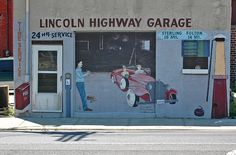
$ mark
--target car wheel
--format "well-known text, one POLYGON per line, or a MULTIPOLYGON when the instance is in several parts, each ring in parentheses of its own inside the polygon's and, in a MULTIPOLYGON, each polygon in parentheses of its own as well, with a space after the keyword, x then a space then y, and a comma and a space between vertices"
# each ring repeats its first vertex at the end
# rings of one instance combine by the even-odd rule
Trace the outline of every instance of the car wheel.
POLYGON ((170 102, 171 100, 170 104, 175 104, 177 99, 177 98, 176 94, 172 94, 172 92, 169 97, 170 102))
POLYGON ((119 84, 121 90, 125 90, 128 89, 129 85, 129 83, 128 79, 124 78, 122 78, 120 82, 120 86, 119 84))
POLYGON ((130 89, 129 89, 126 96, 127 102, 130 107, 136 107, 137 106, 138 96, 130 89))
POLYGON ((115 83, 115 79, 114 76, 111 76, 111 80, 113 84, 115 83))

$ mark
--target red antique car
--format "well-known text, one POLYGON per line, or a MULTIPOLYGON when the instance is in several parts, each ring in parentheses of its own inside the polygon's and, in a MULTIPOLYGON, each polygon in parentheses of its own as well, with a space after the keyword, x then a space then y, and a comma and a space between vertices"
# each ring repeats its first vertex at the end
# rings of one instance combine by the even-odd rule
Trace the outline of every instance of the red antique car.
MULTIPOLYGON (((135 71, 135 67, 127 67, 127 69, 124 65, 123 68, 114 70, 111 73, 111 78, 112 82, 116 84, 123 92, 127 92, 126 99, 129 106, 133 107, 137 106, 137 104, 140 100, 141 99, 145 102, 155 102, 155 100, 151 97, 150 90, 152 89, 152 85, 150 85, 150 83, 154 83, 156 82, 154 78, 150 76, 150 69, 143 69, 143 72, 139 72, 138 74, 136 69, 135 71)), ((167 100, 172 101, 174 101, 169 103, 174 104, 176 99, 176 93, 177 93, 174 89, 170 89, 170 90, 165 91, 164 98, 167 100)))

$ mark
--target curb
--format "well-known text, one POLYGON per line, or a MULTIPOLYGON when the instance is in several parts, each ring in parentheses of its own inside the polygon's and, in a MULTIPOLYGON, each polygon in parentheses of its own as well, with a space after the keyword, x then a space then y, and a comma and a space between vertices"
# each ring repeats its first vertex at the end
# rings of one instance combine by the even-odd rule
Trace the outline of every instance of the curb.
POLYGON ((178 119, 164 119, 160 120, 154 119, 142 119, 138 120, 134 119, 102 119, 104 120, 98 119, 90 119, 92 120, 84 119, 57 119, 53 118, 43 119, 39 118, 33 119, 11 118, 0 118, 0 131, 50 131, 67 130, 71 131, 86 130, 236 130, 236 119, 232 120, 225 119, 215 120, 210 120, 178 119))
POLYGON ((90 125, 68 126, 63 125, 63 126, 56 127, 52 126, 28 127, 22 127, 4 128, 0 128, 1 131, 43 131, 52 131, 67 130, 71 131, 86 130, 236 130, 236 126, 226 126, 228 127, 222 126, 218 127, 208 126, 168 126, 110 126, 94 125, 90 125))

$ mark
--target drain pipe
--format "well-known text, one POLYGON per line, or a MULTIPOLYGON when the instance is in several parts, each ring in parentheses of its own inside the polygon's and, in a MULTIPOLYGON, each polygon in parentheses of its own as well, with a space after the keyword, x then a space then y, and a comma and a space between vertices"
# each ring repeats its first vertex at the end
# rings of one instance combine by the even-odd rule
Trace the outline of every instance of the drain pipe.
POLYGON ((6 1, 6 46, 5 57, 9 57, 10 56, 9 47, 9 8, 8 1, 6 1))
POLYGON ((29 0, 26 0, 26 33, 25 37, 26 35, 26 40, 25 45, 26 51, 25 55, 26 53, 25 60, 25 82, 29 82, 30 79, 29 76, 30 78, 29 73, 30 68, 29 65, 30 67, 29 60, 29 50, 30 44, 29 46, 30 41, 29 34, 29 0))

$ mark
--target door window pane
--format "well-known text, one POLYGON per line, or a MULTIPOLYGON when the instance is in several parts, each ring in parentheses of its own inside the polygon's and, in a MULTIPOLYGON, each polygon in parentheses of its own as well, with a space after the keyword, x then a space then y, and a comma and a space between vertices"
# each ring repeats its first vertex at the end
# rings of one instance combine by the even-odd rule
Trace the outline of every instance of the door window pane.
POLYGON ((41 93, 57 93, 57 74, 40 73, 39 73, 38 76, 38 92, 41 93))
POLYGON ((41 71, 57 71, 57 52, 55 51, 39 51, 38 54, 38 70, 41 71))

